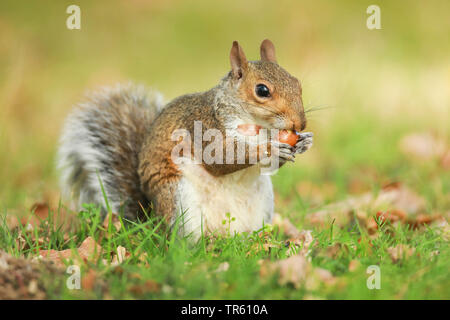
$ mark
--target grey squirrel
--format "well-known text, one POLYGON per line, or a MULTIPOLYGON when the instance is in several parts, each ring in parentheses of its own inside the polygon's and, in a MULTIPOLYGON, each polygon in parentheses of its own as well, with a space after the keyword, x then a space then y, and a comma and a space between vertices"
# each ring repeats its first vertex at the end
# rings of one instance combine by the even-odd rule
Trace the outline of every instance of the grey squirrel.
MULTIPOLYGON (((274 209, 274 196, 270 176, 261 174, 261 163, 263 158, 277 158, 281 167, 286 161, 293 161, 296 154, 303 153, 312 146, 312 133, 302 133, 295 146, 275 141, 268 141, 263 155, 260 148, 250 148, 249 143, 245 144, 245 163, 234 160, 220 163, 188 162, 175 163, 170 155, 178 142, 171 139, 173 131, 183 129, 194 135, 194 121, 201 121, 203 131, 213 129, 225 135, 231 133, 236 137, 241 136, 235 131, 239 124, 254 124, 270 129, 304 131, 306 123, 300 82, 277 64, 274 45, 267 39, 260 44, 260 61, 248 61, 240 45, 234 40, 230 53, 231 71, 213 88, 205 92, 183 95, 164 105, 161 96, 131 85, 109 89, 93 95, 70 114, 64 126, 58 153, 58 164, 61 171, 61 181, 64 193, 73 199, 76 210, 84 203, 94 203, 102 207, 103 212, 121 213, 128 219, 135 220, 151 207, 152 214, 165 218, 172 225, 178 218, 183 217, 183 234, 193 234, 197 239, 203 232, 223 231, 227 214, 236 219, 226 227, 238 232, 258 230, 265 223, 271 223, 274 209), (108 208, 103 196, 102 185, 109 204, 108 208), (252 156, 258 160, 255 164, 248 161, 252 156)), ((238 150, 237 141, 227 141, 222 147, 238 150)), ((204 148, 208 142, 202 141, 204 148)))

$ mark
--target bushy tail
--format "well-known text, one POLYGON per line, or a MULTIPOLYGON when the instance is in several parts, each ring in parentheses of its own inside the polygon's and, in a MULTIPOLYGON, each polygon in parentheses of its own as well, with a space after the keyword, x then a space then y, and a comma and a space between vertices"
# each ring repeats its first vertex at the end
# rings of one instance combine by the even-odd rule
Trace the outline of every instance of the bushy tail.
POLYGON ((64 196, 71 198, 75 210, 80 210, 82 203, 92 203, 101 205, 103 213, 107 211, 107 207, 102 190, 102 185, 112 212, 119 213, 123 212, 126 218, 135 219, 142 211, 141 206, 148 209, 149 203, 140 188, 140 180, 137 172, 138 166, 138 155, 144 141, 145 134, 163 106, 161 94, 146 92, 144 88, 130 85, 107 88, 90 96, 87 101, 81 104, 70 114, 65 123, 58 152, 58 166, 61 172, 61 183, 64 196))

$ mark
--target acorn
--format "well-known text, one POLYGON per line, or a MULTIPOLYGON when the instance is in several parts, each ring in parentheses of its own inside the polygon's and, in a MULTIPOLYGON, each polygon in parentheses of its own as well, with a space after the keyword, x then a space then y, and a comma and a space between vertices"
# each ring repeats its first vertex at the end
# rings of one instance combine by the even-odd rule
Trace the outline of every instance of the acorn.
MULTIPOLYGON (((279 142, 288 144, 292 146, 296 146, 295 145, 298 141, 300 137, 299 135, 300 134, 295 131, 289 130, 280 130, 278 135, 278 139, 277 139, 279 142)), ((238 132, 246 136, 257 136, 262 128, 262 126, 253 124, 241 124, 237 126, 237 128, 238 132)))
POLYGON ((299 139, 299 135, 296 131, 288 130, 280 130, 278 136, 278 140, 279 142, 288 144, 292 146, 295 146, 299 139))

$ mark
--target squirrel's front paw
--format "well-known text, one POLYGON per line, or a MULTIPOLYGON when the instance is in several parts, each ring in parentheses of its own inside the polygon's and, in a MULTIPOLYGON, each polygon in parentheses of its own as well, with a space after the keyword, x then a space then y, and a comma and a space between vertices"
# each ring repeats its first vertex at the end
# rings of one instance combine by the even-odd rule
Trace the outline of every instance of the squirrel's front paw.
POLYGON ((295 148, 295 154, 300 154, 305 152, 311 148, 313 144, 313 133, 309 132, 303 132, 305 133, 300 133, 300 138, 298 142, 296 144, 294 148, 295 148))
POLYGON ((273 148, 274 146, 276 151, 274 156, 278 156, 281 163, 285 163, 286 161, 290 161, 294 162, 295 154, 295 147, 292 146, 286 143, 274 142, 273 143, 273 148))

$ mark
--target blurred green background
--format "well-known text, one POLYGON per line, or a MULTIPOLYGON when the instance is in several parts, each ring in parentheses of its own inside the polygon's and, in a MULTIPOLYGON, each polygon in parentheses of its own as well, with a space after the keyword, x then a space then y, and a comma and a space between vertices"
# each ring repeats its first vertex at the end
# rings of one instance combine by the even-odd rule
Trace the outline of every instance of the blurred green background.
POLYGON ((302 201, 294 201, 304 189, 319 190, 319 203, 336 200, 347 194, 373 188, 387 182, 401 180, 426 195, 430 207, 449 211, 449 174, 433 165, 412 160, 399 151, 398 142, 403 135, 413 132, 430 132, 448 140, 450 112, 450 4, 449 0, 435 1, 265 1, 161 1, 128 0, 116 1, 21 1, 1 0, 0 8, 0 208, 28 208, 36 201, 58 202, 59 194, 54 158, 59 135, 64 118, 73 106, 82 99, 87 90, 129 81, 145 84, 162 92, 167 100, 186 93, 206 90, 215 85, 229 69, 229 51, 233 40, 238 40, 251 60, 259 58, 259 44, 266 37, 275 43, 279 64, 302 81, 305 106, 323 109, 309 113, 309 131, 315 132, 315 145, 310 151, 282 170, 274 179, 278 197, 277 210, 289 212, 303 208, 306 199, 310 205, 314 199, 302 193, 302 201), (81 6, 81 30, 67 30, 66 25, 66 9, 71 3, 81 6), (372 3, 381 7, 381 30, 368 30, 366 9, 372 3))

